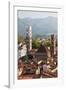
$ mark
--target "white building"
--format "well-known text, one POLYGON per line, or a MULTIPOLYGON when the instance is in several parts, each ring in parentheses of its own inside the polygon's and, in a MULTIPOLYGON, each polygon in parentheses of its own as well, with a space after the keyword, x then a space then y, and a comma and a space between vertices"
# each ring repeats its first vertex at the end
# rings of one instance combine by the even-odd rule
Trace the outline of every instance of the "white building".
POLYGON ((25 56, 27 52, 26 44, 25 43, 22 47, 21 45, 21 49, 18 49, 18 58, 25 56))

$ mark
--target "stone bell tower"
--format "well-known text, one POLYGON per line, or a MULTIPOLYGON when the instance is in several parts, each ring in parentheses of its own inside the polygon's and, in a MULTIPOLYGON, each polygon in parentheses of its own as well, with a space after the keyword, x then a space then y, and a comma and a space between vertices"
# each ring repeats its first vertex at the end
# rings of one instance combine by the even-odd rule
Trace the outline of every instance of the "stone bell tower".
POLYGON ((32 50, 32 27, 30 26, 29 25, 26 31, 26 38, 27 50, 30 51, 32 50))
POLYGON ((51 37, 51 57, 54 57, 54 34, 52 34, 51 37))

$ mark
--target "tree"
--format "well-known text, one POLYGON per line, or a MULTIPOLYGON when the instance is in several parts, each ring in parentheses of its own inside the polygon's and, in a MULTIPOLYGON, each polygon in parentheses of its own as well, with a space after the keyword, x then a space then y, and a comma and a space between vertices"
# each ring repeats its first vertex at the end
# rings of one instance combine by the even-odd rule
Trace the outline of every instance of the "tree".
POLYGON ((40 42, 37 40, 33 40, 32 43, 32 47, 36 49, 40 47, 40 42))
POLYGON ((45 43, 45 44, 47 47, 51 47, 51 43, 50 40, 46 40, 45 43))

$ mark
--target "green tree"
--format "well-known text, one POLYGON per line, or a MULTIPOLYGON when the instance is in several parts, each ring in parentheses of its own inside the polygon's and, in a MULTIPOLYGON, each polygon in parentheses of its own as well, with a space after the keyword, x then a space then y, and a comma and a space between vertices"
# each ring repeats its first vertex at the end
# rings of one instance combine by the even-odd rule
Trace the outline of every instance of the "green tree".
POLYGON ((40 47, 40 42, 37 40, 33 40, 32 43, 32 47, 36 49, 40 47))
POLYGON ((50 40, 46 40, 45 43, 45 44, 47 47, 51 47, 51 43, 50 40))

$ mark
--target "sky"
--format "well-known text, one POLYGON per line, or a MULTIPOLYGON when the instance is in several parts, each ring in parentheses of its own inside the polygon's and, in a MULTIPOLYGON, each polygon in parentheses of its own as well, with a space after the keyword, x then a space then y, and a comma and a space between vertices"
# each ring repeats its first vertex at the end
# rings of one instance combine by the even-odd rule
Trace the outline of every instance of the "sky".
POLYGON ((53 17, 57 17, 57 13, 53 12, 46 12, 42 11, 44 12, 36 11, 38 12, 34 11, 28 11, 18 10, 17 15, 17 17, 22 19, 23 18, 34 18, 32 19, 37 18, 45 18, 49 16, 53 17))
POLYGON ((23 10, 25 11, 21 10, 19 10, 17 11, 18 25, 18 29, 19 35, 25 36, 27 26, 31 25, 32 27, 32 33, 34 36, 39 35, 50 35, 52 33, 57 34, 57 20, 58 16, 57 18, 57 13, 53 12, 49 12, 39 11, 41 12, 37 11, 31 11, 23 10))

